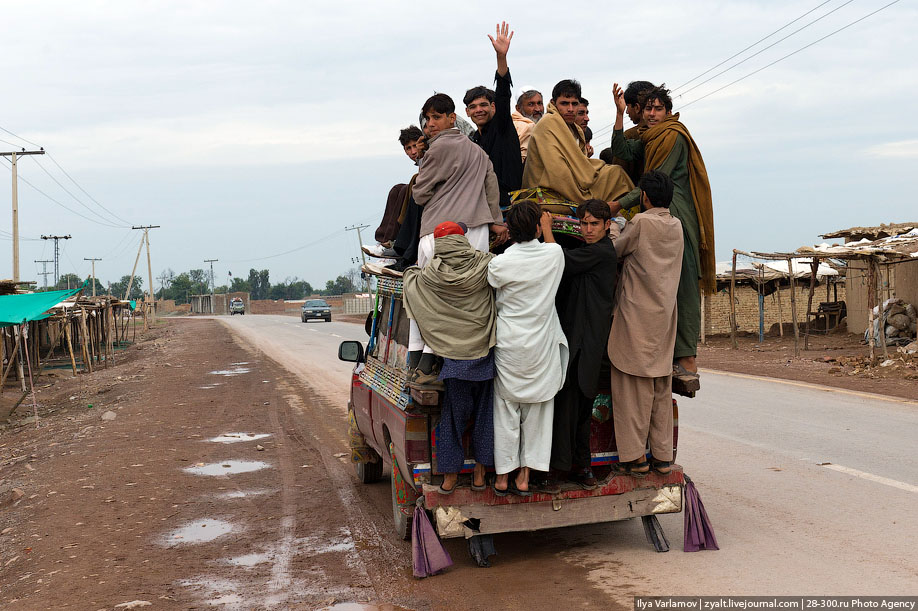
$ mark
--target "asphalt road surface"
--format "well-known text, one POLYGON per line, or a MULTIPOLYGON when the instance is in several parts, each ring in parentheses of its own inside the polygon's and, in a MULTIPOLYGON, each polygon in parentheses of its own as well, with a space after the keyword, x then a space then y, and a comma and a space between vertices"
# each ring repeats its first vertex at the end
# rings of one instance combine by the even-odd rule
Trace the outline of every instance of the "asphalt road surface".
MULTIPOLYGON (((463 578, 472 595, 484 583, 500 579, 500 587, 536 603, 542 587, 592 593, 585 601, 607 600, 611 605, 631 607, 633 595, 914 595, 918 590, 918 471, 918 403, 765 378, 703 371, 702 389, 697 399, 681 399, 678 461, 697 484, 714 527, 721 550, 688 554, 681 551, 683 514, 660 516, 673 550, 659 555, 646 543, 639 520, 538 532, 500 535, 495 540, 499 554, 492 569, 465 569, 471 564, 456 541, 447 543, 457 565, 447 573, 424 582, 448 589, 462 586, 455 581, 463 578), (549 551, 534 568, 520 557, 536 546, 549 551), (579 574, 580 583, 558 583, 557 575, 579 574)), ((259 316, 219 317, 231 331, 300 378, 326 400, 329 419, 341 418, 342 439, 351 365, 337 361, 337 347, 345 339, 366 340, 362 324, 303 322, 293 316, 259 316)), ((384 521, 389 514, 388 482, 383 481, 372 494, 352 497, 370 505, 360 510, 378 519, 380 532, 392 527, 384 521)), ((353 477, 346 485, 361 487, 353 477)))

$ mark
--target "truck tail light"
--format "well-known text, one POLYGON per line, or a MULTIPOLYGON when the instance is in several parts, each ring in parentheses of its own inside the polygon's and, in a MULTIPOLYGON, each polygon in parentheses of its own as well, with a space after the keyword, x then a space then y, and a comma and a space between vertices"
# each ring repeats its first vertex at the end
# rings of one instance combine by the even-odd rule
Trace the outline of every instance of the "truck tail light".
POLYGON ((424 462, 429 460, 429 452, 427 424, 427 416, 418 416, 416 417, 409 417, 406 422, 406 440, 405 444, 406 458, 409 462, 424 462))

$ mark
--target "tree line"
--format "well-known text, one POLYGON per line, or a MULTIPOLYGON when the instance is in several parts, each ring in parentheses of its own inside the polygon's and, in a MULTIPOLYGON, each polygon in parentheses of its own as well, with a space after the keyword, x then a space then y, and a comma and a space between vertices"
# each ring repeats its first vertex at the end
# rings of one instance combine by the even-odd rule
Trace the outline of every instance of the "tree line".
MULTIPOLYGON (((291 276, 278 283, 271 284, 269 270, 250 269, 248 277, 230 276, 227 283, 213 287, 215 293, 248 292, 251 300, 298 300, 317 295, 337 295, 357 292, 362 289, 359 270, 352 270, 332 280, 328 280, 324 289, 314 288, 309 282, 291 276)), ((155 299, 172 299, 178 304, 189 303, 192 295, 210 294, 211 290, 209 273, 203 269, 194 269, 177 274, 171 269, 167 269, 157 279, 160 285, 155 291, 155 299)), ((96 278, 96 295, 111 294, 120 298, 124 298, 131 276, 125 275, 119 281, 104 285, 96 278)), ((77 274, 69 273, 61 275, 56 286, 48 288, 57 290, 80 287, 84 281, 77 274)), ((144 277, 135 276, 131 284, 130 299, 141 299, 145 288, 144 277)), ((92 280, 90 276, 86 294, 92 295, 92 280)))

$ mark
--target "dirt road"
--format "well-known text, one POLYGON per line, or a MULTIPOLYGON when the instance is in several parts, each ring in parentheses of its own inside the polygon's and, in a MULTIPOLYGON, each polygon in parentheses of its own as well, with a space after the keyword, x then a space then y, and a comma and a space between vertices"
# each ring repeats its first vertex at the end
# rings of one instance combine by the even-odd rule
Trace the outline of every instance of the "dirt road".
POLYGON ((820 440, 820 456, 805 456, 806 433, 782 439, 781 430, 809 427, 806 409, 790 413, 784 403, 813 404, 816 394, 797 388, 775 404, 779 412, 752 417, 772 388, 751 389, 744 406, 726 384, 712 400, 686 402, 682 410, 680 461, 698 482, 722 546, 721 552, 681 553, 681 515, 662 517, 674 551, 655 555, 636 521, 496 537, 499 554, 492 569, 473 568, 461 540, 446 542, 456 564, 443 576, 420 581, 411 578, 410 547, 392 534, 388 480, 367 487, 357 484, 347 457, 344 421, 349 366, 334 359, 338 341, 362 334, 361 325, 300 323, 287 317, 249 316, 208 320, 173 320, 154 331, 152 339, 119 356, 118 366, 76 379, 64 375, 39 393, 39 421, 15 424, 0 436, 0 608, 109 609, 133 601, 150 601, 150 608, 315 609, 362 601, 364 609, 381 602, 409 609, 628 609, 635 594, 906 594, 917 590, 914 502, 918 489, 913 460, 882 482, 856 475, 877 473, 876 461, 904 459, 894 451, 859 451, 884 434, 912 441, 917 427, 914 405, 871 401, 845 406, 844 423, 812 431, 820 440), (897 418, 888 428, 832 442, 842 428, 858 427, 858 408, 873 419, 897 418), (817 465, 817 461, 847 464, 834 456, 846 457, 849 473, 817 465), (759 441, 761 427, 771 441, 759 441))

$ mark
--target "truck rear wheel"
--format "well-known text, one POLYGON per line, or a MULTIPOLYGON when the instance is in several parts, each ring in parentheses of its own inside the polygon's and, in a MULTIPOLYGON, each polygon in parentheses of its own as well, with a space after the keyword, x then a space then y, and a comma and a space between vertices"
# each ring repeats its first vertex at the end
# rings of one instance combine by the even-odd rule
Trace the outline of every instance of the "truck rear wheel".
POLYGON ((402 507, 407 504, 409 497, 413 500, 416 496, 414 492, 401 476, 392 444, 390 442, 390 454, 392 457, 391 498, 394 524, 396 533, 401 539, 406 541, 411 539, 412 516, 402 507))
POLYGON ((371 484, 380 480, 382 476, 384 463, 382 459, 372 448, 368 448, 369 451, 376 460, 375 462, 361 462, 355 463, 355 468, 359 481, 364 484, 371 484))

